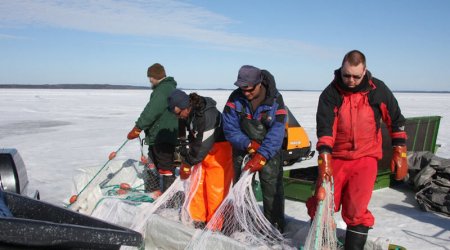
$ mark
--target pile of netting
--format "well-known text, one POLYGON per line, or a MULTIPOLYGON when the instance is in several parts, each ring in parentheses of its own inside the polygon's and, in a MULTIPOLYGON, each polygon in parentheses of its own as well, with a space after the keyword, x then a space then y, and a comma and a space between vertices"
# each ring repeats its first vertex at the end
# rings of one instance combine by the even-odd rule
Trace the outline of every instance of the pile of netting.
POLYGON ((316 210, 315 215, 313 220, 305 242, 304 249, 310 250, 315 250, 328 249, 326 250, 340 249, 341 247, 338 243, 336 232, 336 223, 334 217, 334 190, 333 179, 329 182, 323 182, 322 185, 323 191, 325 191, 324 199, 319 202, 316 210))
MULTIPOLYGON (((207 225, 197 224, 192 220, 187 206, 192 198, 192 194, 201 178, 201 165, 194 167, 191 176, 186 180, 176 179, 172 186, 161 195, 159 190, 160 184, 160 177, 154 166, 144 156, 142 142, 140 153, 131 142, 126 148, 127 140, 116 151, 112 152, 108 160, 102 167, 81 169, 82 173, 77 176, 74 181, 74 198, 68 208, 141 232, 144 238, 145 249, 279 249, 296 249, 289 240, 270 224, 263 214, 261 206, 255 197, 254 186, 255 175, 245 171, 239 180, 230 190, 223 202, 207 225)), ((336 225, 334 220, 333 197, 333 184, 323 185, 327 195, 318 207, 303 249, 340 249, 336 237, 336 225)), ((122 247, 122 249, 136 249, 129 247, 122 247)), ((303 238, 305 234, 295 236, 303 238)))
POLYGON ((141 233, 144 237, 146 248, 151 249, 155 248, 172 249, 184 249, 192 237, 196 229, 196 226, 191 218, 187 207, 191 198, 191 188, 195 189, 201 176, 201 163, 193 168, 191 175, 187 180, 181 180, 178 176, 174 182, 153 204, 149 209, 141 210, 134 218, 134 222, 130 228, 141 233))
POLYGON ((198 224, 191 219, 188 207, 193 192, 196 188, 201 176, 201 165, 194 167, 191 176, 186 180, 181 180, 177 178, 170 188, 161 196, 157 199, 151 208, 137 215, 131 229, 143 233, 145 240, 145 247, 149 249, 157 248, 172 249, 294 249, 284 237, 264 216, 262 210, 255 197, 252 182, 255 175, 245 171, 240 179, 230 190, 228 194, 207 225, 198 224))
MULTIPOLYGON (((113 222, 116 220, 118 210, 130 210, 130 208, 122 208, 124 204, 135 206, 153 202, 160 194, 159 188, 160 184, 156 169, 143 155, 141 149, 141 155, 136 155, 136 147, 124 147, 128 140, 121 145, 117 151, 112 152, 104 165, 100 168, 91 168, 79 169, 80 173, 74 179, 72 193, 76 193, 70 199, 67 207, 78 212, 90 215, 113 222), (134 158, 139 160, 130 159, 130 155, 134 158)), ((125 215, 130 213, 126 211, 125 215)))
POLYGON ((189 244, 187 249, 216 249, 219 241, 224 249, 294 249, 278 230, 265 218, 253 192, 252 182, 254 175, 245 170, 238 181, 233 187, 212 218, 206 226, 201 232, 197 233, 189 244))

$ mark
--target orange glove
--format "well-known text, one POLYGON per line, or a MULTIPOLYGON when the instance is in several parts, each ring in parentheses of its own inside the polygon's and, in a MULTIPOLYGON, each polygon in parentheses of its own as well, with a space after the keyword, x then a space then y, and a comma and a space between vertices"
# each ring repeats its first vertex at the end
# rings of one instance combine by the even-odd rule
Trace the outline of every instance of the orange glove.
POLYGON ((247 148, 248 153, 251 154, 255 153, 259 148, 260 147, 260 143, 257 142, 253 140, 252 139, 248 147, 247 148))
POLYGON ((180 179, 183 180, 188 179, 191 174, 191 166, 185 163, 182 163, 180 169, 180 179))
POLYGON ((400 145, 398 146, 394 146, 393 149, 393 153, 391 163, 391 172, 395 174, 395 179, 398 180, 403 180, 406 176, 408 173, 407 152, 407 150, 406 145, 400 145))
POLYGON ((318 157, 318 166, 319 170, 318 181, 318 185, 320 185, 321 186, 323 181, 325 180, 327 182, 331 181, 332 173, 331 159, 332 159, 331 153, 325 152, 327 153, 320 153, 318 157))
POLYGON ((138 138, 141 131, 141 129, 139 129, 139 128, 135 126, 128 134, 127 137, 128 140, 132 140, 133 139, 138 138))
POLYGON ((259 153, 255 153, 252 158, 248 161, 243 170, 244 171, 248 170, 253 173, 253 172, 260 171, 266 163, 266 158, 260 154, 259 153))
POLYGON ((327 182, 331 181, 332 173, 331 159, 332 159, 331 153, 327 152, 319 153, 318 160, 318 167, 319 173, 316 182, 316 187, 314 195, 309 198, 306 202, 307 209, 308 215, 312 218, 314 218, 317 207, 318 202, 324 200, 326 195, 325 189, 321 186, 324 180, 327 182))

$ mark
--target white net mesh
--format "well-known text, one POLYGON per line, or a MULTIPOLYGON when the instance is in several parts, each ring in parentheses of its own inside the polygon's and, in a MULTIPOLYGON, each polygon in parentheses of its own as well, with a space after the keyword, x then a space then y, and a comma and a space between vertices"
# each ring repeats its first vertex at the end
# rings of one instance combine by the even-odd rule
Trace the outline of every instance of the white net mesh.
MULTIPOLYGON (((144 236, 145 244, 145 249, 209 249, 295 249, 304 242, 308 229, 306 222, 290 220, 292 225, 286 227, 291 239, 287 239, 267 221, 262 212, 261 205, 256 201, 252 186, 253 173, 244 172, 239 181, 230 190, 228 195, 206 227, 194 223, 187 208, 192 194, 191 189, 195 189, 201 177, 201 166, 194 167, 190 178, 183 181, 177 178, 173 184, 163 195, 158 197, 159 192, 149 193, 145 191, 146 170, 148 166, 141 161, 135 160, 143 156, 136 149, 136 143, 128 143, 112 160, 108 161, 104 168, 84 168, 74 180, 75 187, 73 193, 77 193, 85 189, 71 208, 86 214, 138 231, 144 236), (125 189, 121 187, 124 183, 130 186, 125 189), (294 241, 296 247, 292 247, 294 241)), ((337 249, 335 227, 333 216, 332 186, 324 186, 328 195, 319 209, 322 210, 322 216, 317 216, 313 222, 306 240, 305 249, 337 249)), ((152 181, 159 189, 159 176, 152 181)), ((124 246, 120 249, 137 249, 133 247, 124 246)))
POLYGON ((217 245, 218 240, 228 243, 226 249, 288 249, 292 248, 289 243, 277 229, 271 225, 269 221, 264 216, 261 209, 256 200, 252 187, 253 174, 245 171, 241 176, 239 181, 233 186, 229 193, 205 228, 195 236, 193 240, 188 245, 187 249, 214 249, 217 245))
POLYGON ((336 225, 334 217, 334 198, 333 181, 329 182, 322 182, 322 186, 325 190, 325 197, 323 201, 319 201, 316 212, 309 231, 306 239, 304 249, 308 250, 335 249, 340 249, 337 239, 336 232, 336 225))
POLYGON ((201 164, 195 166, 189 179, 181 180, 178 176, 173 184, 156 200, 151 209, 144 211, 136 218, 131 228, 145 235, 146 234, 147 222, 153 215, 157 215, 166 219, 177 222, 181 222, 184 226, 194 227, 193 222, 186 207, 191 196, 189 191, 191 188, 196 186, 201 176, 201 164))
MULTIPOLYGON (((89 168, 81 169, 79 174, 74 179, 72 191, 77 200, 68 206, 69 208, 78 212, 91 215, 102 203, 108 200, 115 199, 123 201, 128 204, 138 205, 143 202, 152 202, 160 195, 159 188, 154 192, 146 192, 145 187, 145 183, 148 179, 147 172, 151 171, 145 163, 141 161, 130 159, 136 148, 134 144, 129 144, 126 148, 124 142, 119 153, 113 152, 115 157, 111 157, 102 167, 89 168)), ((159 186, 159 176, 156 184, 159 186)), ((139 158, 136 154, 133 158, 139 158)))

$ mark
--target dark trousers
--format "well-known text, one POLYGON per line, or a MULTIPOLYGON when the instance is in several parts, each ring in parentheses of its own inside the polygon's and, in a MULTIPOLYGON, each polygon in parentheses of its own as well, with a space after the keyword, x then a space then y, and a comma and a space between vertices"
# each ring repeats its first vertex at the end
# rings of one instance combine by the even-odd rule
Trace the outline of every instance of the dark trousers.
POLYGON ((170 144, 166 143, 158 143, 160 144, 156 144, 149 146, 149 150, 148 155, 151 159, 155 165, 157 169, 166 170, 168 170, 175 174, 174 156, 175 150, 175 145, 170 144))

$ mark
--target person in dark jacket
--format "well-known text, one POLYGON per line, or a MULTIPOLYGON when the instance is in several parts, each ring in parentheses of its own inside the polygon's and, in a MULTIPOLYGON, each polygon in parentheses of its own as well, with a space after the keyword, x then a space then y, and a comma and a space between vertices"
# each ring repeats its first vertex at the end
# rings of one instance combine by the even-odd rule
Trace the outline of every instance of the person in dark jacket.
POLYGON ((180 178, 184 180, 190 177, 191 171, 197 171, 196 185, 192 185, 190 198, 188 207, 190 216, 194 221, 194 225, 205 225, 212 217, 214 213, 228 193, 233 177, 232 147, 230 143, 226 141, 223 133, 221 113, 217 110, 215 101, 208 97, 202 97, 195 93, 188 95, 177 88, 168 98, 169 108, 178 117, 183 120, 188 131, 188 149, 180 150, 182 161, 180 169, 180 178))
POLYGON ((276 88, 274 77, 267 71, 249 65, 245 65, 240 68, 235 85, 239 87, 232 92, 224 108, 223 117, 225 138, 232 144, 236 183, 241 175, 241 166, 245 155, 250 154, 250 159, 245 165, 243 169, 252 172, 259 172, 263 199, 264 215, 276 228, 282 232, 285 225, 284 204, 284 192, 282 180, 283 172, 281 158, 281 149, 284 136, 287 114, 282 96, 276 88))
MULTIPOLYGON (((148 153, 149 159, 153 162, 162 178, 162 185, 161 189, 163 192, 175 181, 175 174, 174 158, 175 148, 178 142, 178 121, 175 115, 168 110, 168 104, 167 99, 171 92, 176 88, 177 84, 173 77, 167 77, 164 67, 160 63, 156 63, 148 68, 147 75, 151 84, 152 92, 149 101, 137 120, 133 129, 128 133, 127 138, 131 140, 139 137, 140 132, 144 129, 145 135, 145 142, 148 146, 148 153)), ((151 192, 156 191, 155 185, 159 187, 159 181, 156 183, 146 185, 146 190, 151 192)), ((153 175, 150 169, 147 169, 149 177, 153 175)))
POLYGON ((381 120, 386 124, 392 139, 393 153, 391 168, 395 175, 395 179, 402 180, 407 174, 405 121, 397 101, 393 94, 383 82, 372 76, 366 67, 365 55, 356 49, 347 53, 343 60, 341 68, 335 71, 335 78, 320 95, 316 117, 317 123, 317 141, 319 175, 316 184, 316 194, 307 201, 308 214, 313 218, 316 210, 318 199, 321 195, 316 196, 322 182, 334 179, 334 194, 335 210, 338 211, 342 207, 341 215, 347 226, 345 245, 345 249, 362 249, 367 239, 368 230, 374 225, 374 218, 368 208, 377 173, 377 161, 382 158, 382 149, 381 120))

